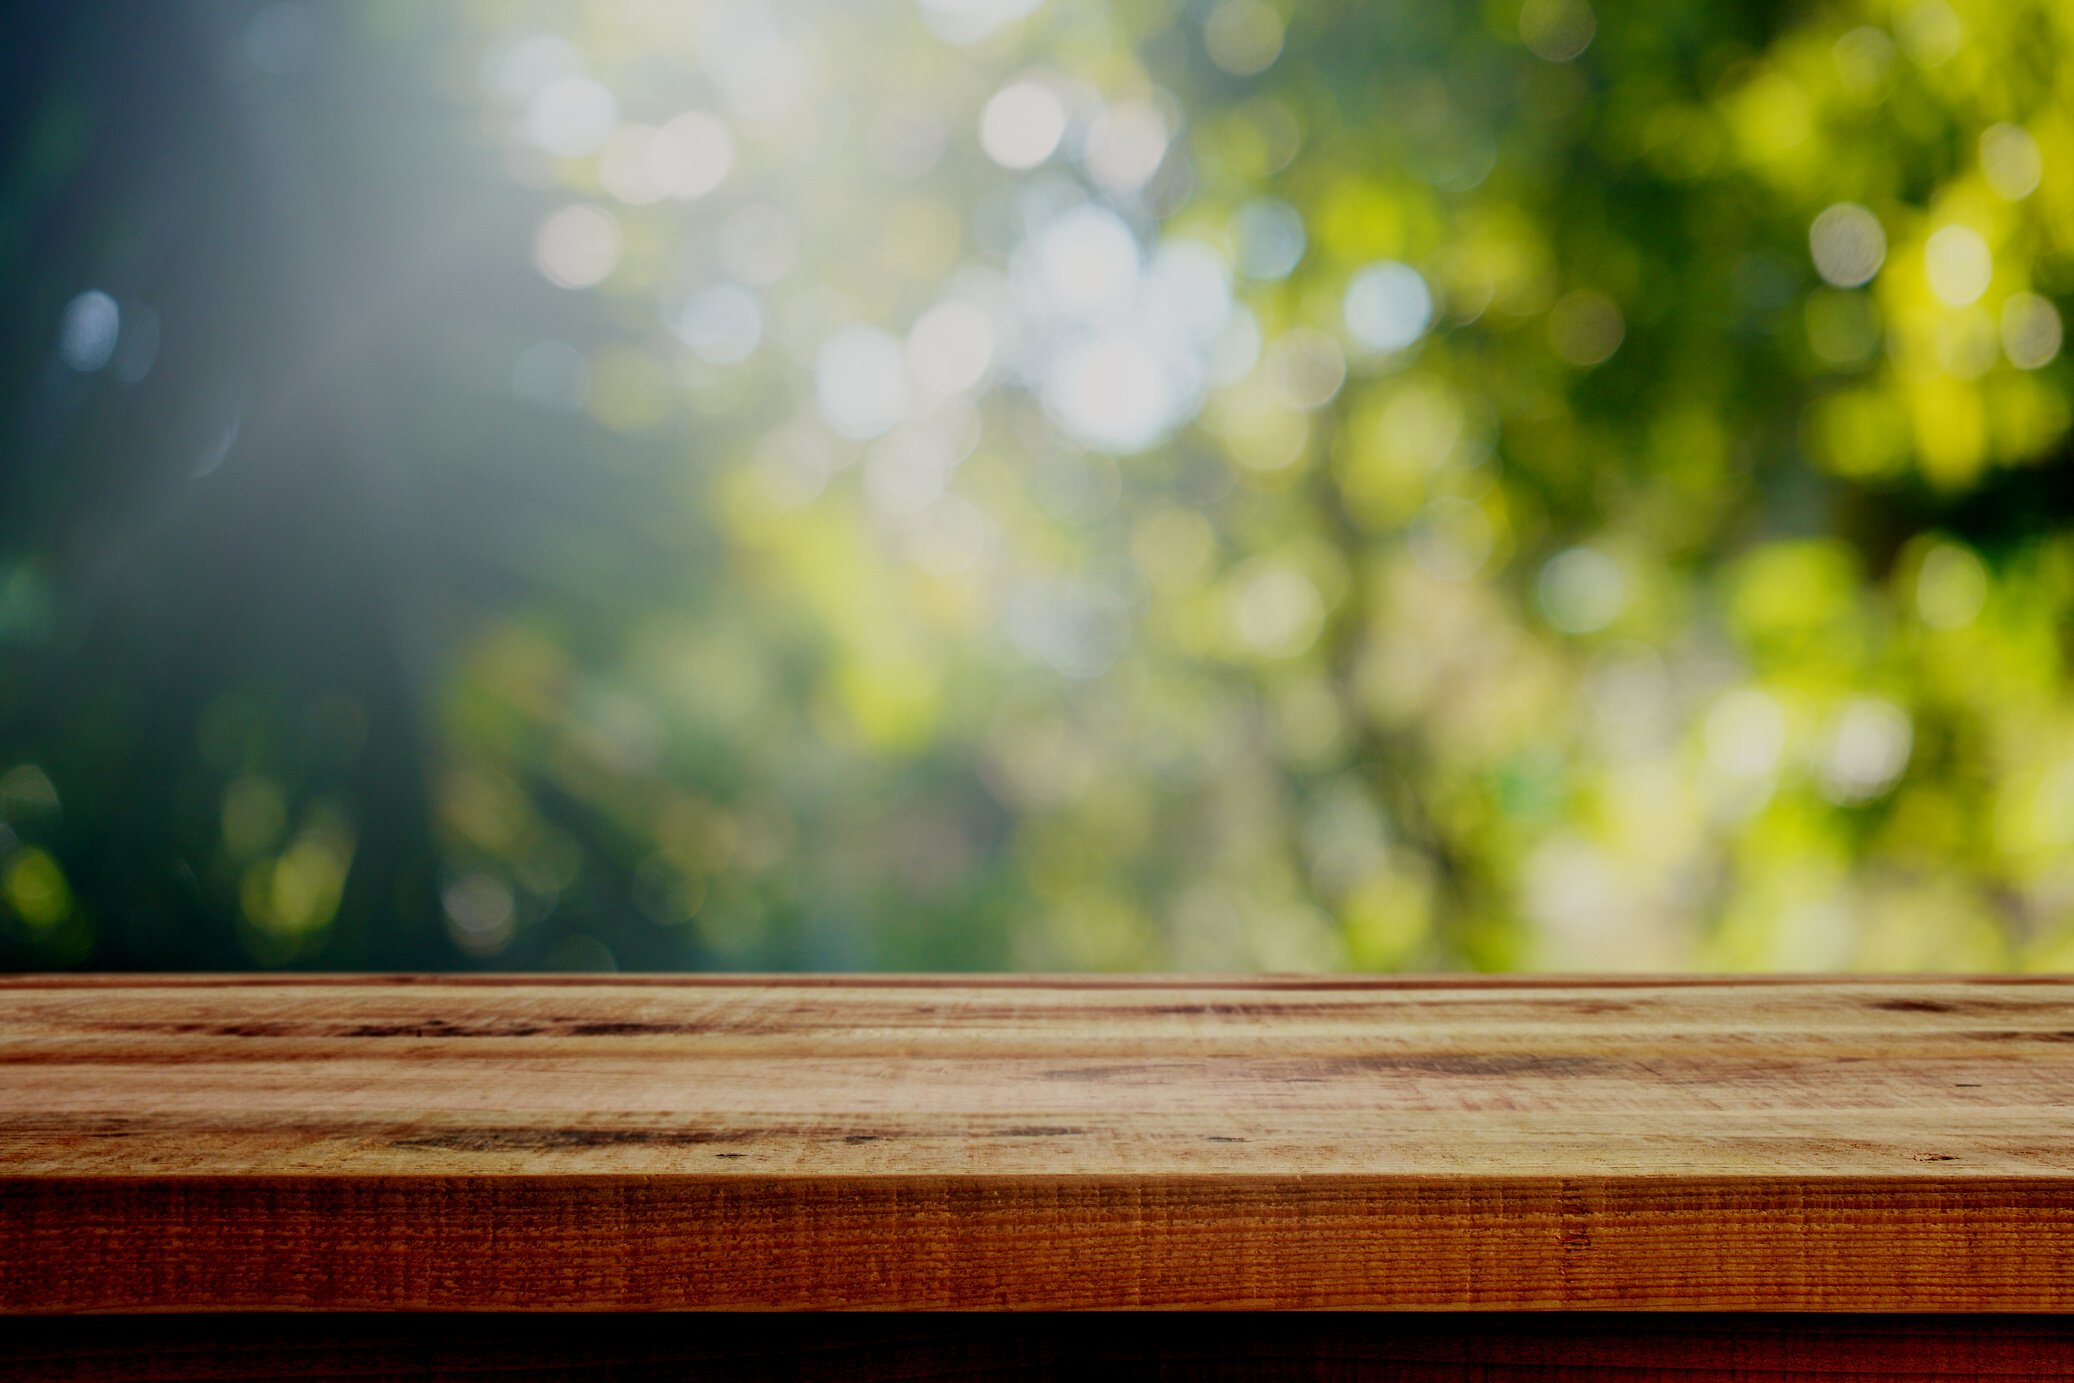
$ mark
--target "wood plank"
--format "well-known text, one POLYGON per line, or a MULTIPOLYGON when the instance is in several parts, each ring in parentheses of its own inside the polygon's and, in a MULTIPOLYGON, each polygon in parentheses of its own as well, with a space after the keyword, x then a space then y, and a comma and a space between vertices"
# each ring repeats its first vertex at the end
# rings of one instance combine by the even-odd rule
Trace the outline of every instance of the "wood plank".
POLYGON ((53 977, 0 979, 0 1309, 21 1312, 146 1309, 674 1309, 713 1307, 1304 1307, 1988 1312, 2074 1310, 2074 989, 2067 980, 1665 981, 884 977, 238 978, 53 977))
POLYGON ((709 1316, 690 1323, 672 1315, 274 1315, 54 1317, 17 1321, 0 1334, 0 1375, 53 1383, 213 1380, 499 1378, 800 1383, 908 1383, 920 1379, 1043 1380, 1077 1375, 1255 1383, 1277 1380, 1386 1380, 1390 1383, 1650 1383, 1835 1383, 2064 1377, 2074 1365, 2074 1322, 2055 1317, 1561 1314, 1110 1315, 1065 1325, 1049 1316, 893 1315, 709 1316))

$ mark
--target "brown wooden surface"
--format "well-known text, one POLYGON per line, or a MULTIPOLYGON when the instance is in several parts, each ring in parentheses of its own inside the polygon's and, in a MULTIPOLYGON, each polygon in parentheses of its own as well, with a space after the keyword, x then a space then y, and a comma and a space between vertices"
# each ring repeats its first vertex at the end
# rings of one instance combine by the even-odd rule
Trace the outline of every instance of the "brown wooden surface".
POLYGON ((1384 1381, 1395 1383, 1842 1383, 2063 1378, 2074 1372, 2074 1323, 2058 1317, 1679 1315, 1425 1315, 1102 1316, 1063 1321, 1049 1316, 844 1315, 797 1317, 331 1315, 74 1317, 16 1320, 0 1336, 0 1378, 59 1383, 206 1380, 584 1379, 588 1383, 638 1383, 711 1379, 739 1383, 894 1383, 1131 1378, 1247 1383, 1384 1381))
POLYGON ((1596 1308, 1976 1312, 2074 1311, 2074 992, 2063 980, 1917 982, 1009 979, 258 979, 53 977, 0 980, 0 1307, 16 1311, 280 1308, 619 1309, 773 1306, 1596 1308))

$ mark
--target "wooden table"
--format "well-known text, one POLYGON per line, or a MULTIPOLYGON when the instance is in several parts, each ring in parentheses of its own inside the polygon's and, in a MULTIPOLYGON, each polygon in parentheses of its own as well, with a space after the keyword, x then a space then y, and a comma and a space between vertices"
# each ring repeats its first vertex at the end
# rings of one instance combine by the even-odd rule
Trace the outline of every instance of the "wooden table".
MULTIPOLYGON (((1417 1346, 1442 1378, 1472 1367, 1556 1368, 1644 1340, 1643 1364, 1688 1349, 1680 1378, 1790 1376, 1797 1359, 1925 1378, 2074 1364, 2074 1336, 2054 1314, 2074 1311, 2074 994, 2066 979, 1892 981, 1047 977, 50 977, 0 978, 0 1309, 13 1313, 274 1311, 609 1312, 722 1308, 1353 1308, 1399 1312, 1812 1312, 1824 1316, 1400 1316, 1278 1325, 1277 1359, 1377 1361, 1417 1346)), ((700 1349, 853 1348, 884 1358, 887 1324, 820 1322, 732 1343, 702 1326, 700 1349)), ((43 1371, 115 1336, 52 1319, 0 1330, 0 1359, 43 1371)), ((1143 1337, 1145 1350, 1200 1349, 1227 1365, 1247 1348, 1228 1321, 1143 1337)), ((479 1327, 388 1318, 370 1329, 409 1359, 479 1327)), ((135 1328, 193 1361, 207 1324, 184 1318, 135 1328)), ((279 1342, 340 1331, 311 1315, 242 1335, 279 1342)), ((968 1352, 1027 1328, 942 1323, 968 1352)), ((482 1329, 485 1352, 561 1328, 537 1318, 523 1330, 482 1329)), ((621 1328, 682 1364, 688 1334, 621 1328)))

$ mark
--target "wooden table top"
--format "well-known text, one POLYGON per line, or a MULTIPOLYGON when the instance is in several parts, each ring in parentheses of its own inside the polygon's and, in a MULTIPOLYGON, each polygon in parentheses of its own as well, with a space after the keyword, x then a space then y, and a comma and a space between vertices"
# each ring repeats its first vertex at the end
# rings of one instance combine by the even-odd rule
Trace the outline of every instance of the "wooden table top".
POLYGON ((0 1310, 276 1308, 617 1309, 765 1306, 1133 1306, 1990 1311, 2074 1311, 2074 981, 1027 977, 48 977, 0 978, 0 1310))

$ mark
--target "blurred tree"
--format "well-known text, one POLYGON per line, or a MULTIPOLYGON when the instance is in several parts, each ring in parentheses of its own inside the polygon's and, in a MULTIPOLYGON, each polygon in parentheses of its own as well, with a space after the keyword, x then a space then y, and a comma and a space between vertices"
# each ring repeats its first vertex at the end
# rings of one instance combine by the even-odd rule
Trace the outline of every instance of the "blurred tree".
POLYGON ((2030 0, 1963 12, 1939 0, 1804 7, 1570 0, 1414 5, 948 0, 779 5, 90 2, 5 20, 0 174, 0 965, 189 967, 1940 968, 2064 966, 2074 944, 2074 700, 2067 683, 2069 387, 2061 314, 2074 264, 2074 13, 2030 0))

